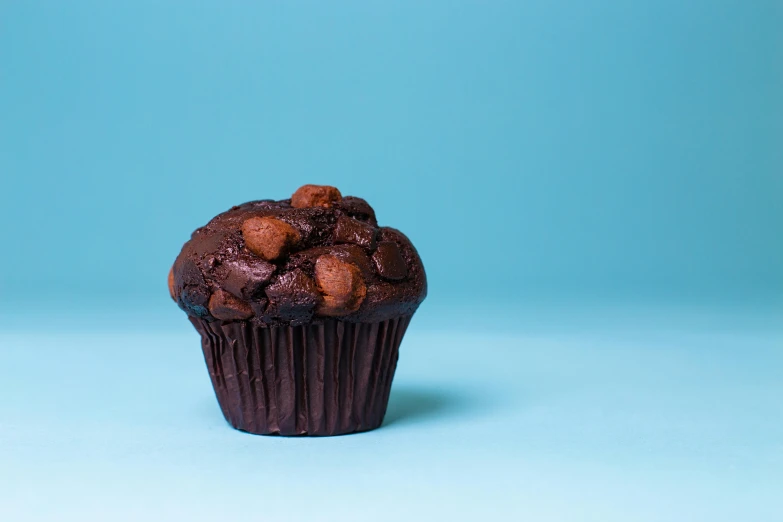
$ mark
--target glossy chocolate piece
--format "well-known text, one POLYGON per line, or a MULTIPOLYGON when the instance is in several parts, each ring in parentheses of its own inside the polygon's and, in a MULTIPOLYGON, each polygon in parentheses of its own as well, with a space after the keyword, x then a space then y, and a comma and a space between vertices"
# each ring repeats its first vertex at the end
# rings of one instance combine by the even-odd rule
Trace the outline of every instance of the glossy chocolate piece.
POLYGON ((324 254, 317 259, 315 267, 315 283, 324 300, 318 310, 319 315, 340 317, 357 310, 366 296, 366 286, 360 270, 357 266, 350 262, 342 260, 330 254, 324 254))
POLYGON ((253 311, 248 302, 242 300, 223 290, 219 289, 212 293, 208 303, 208 309, 211 315, 217 319, 225 321, 231 321, 247 319, 253 316, 253 311))
POLYGON ((375 239, 378 231, 376 227, 353 218, 343 215, 338 218, 333 237, 336 243, 346 243, 359 245, 371 251, 375 249, 376 243, 375 239))
POLYGON ((373 262, 379 275, 385 279, 395 281, 404 279, 407 275, 407 265, 397 244, 392 241, 385 241, 378 244, 377 248, 372 257, 373 262))
POLYGON ((301 270, 295 270, 281 274, 274 283, 266 288, 266 294, 268 302, 264 315, 260 318, 269 323, 289 322, 295 324, 300 324, 309 320, 312 316, 314 310, 322 301, 322 297, 312 279, 301 270))
POLYGON ((291 201, 291 205, 295 208, 299 208, 320 207, 329 208, 335 203, 340 201, 342 197, 340 191, 336 188, 331 186, 315 185, 304 185, 298 189, 292 196, 291 201))
POLYGON ((299 252, 291 256, 286 265, 286 269, 301 268, 307 273, 314 273, 315 263, 319 257, 326 254, 330 254, 344 261, 352 263, 358 267, 366 281, 371 281, 376 276, 369 257, 364 249, 356 245, 346 244, 324 247, 317 247, 299 252))
POLYGON ((273 261, 283 256, 295 246, 301 238, 299 231, 289 224, 273 217, 263 216, 265 217, 253 216, 244 221, 241 228, 241 232, 247 249, 260 258, 267 261, 273 261))
POLYGON ((263 297, 263 289, 270 281, 277 267, 273 264, 262 260, 247 259, 250 256, 245 256, 224 262, 219 269, 223 283, 223 288, 235 296, 248 300, 259 296, 263 297))
POLYGON ((374 210, 364 199, 352 196, 345 196, 340 201, 335 203, 336 207, 343 211, 346 215, 368 223, 377 228, 377 222, 374 210))

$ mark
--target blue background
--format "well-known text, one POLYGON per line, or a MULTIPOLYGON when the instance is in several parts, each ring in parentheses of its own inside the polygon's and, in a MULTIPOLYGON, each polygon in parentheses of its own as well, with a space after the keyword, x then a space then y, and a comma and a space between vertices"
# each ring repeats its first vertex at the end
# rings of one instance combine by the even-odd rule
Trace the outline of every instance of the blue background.
POLYGON ((783 431, 780 375, 783 341, 783 4, 777 1, 593 2, 548 2, 0 2, 0 348, 0 518, 12 520, 185 517, 208 520, 225 514, 257 520, 460 519, 611 520, 783 520, 783 431), (231 431, 220 417, 198 350, 198 338, 168 297, 164 278, 189 232, 232 205, 252 199, 288 197, 302 183, 328 183, 371 202, 381 223, 402 229, 416 243, 428 269, 430 293, 405 341, 386 426, 376 432, 328 440, 258 438, 231 431))

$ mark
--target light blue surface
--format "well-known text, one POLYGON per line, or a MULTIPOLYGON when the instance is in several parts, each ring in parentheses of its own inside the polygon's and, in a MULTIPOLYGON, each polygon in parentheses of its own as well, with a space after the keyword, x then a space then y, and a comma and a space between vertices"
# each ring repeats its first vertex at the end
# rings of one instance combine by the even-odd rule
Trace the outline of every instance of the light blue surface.
POLYGON ((316 439, 251 436, 228 428, 217 407, 195 334, 183 319, 170 328, 145 331, 131 322, 123 328, 81 330, 81 324, 56 332, 18 333, 9 327, 0 337, 4 351, 0 374, 0 520, 175 520, 364 521, 368 520, 707 521, 779 521, 783 516, 783 386, 780 379, 783 339, 780 309, 754 312, 671 309, 558 309, 550 312, 518 311, 518 332, 466 330, 437 331, 415 321, 404 343, 385 426, 371 433, 316 439))
POLYGON ((783 521, 783 424, 782 397, 783 204, 783 5, 778 1, 457 1, 115 2, 0 1, 0 504, 0 520, 273 520, 302 520, 765 521, 783 521), (215 214, 245 200, 287 197, 302 183, 327 183, 370 201, 382 224, 401 228, 418 247, 428 271, 431 292, 405 341, 386 426, 373 433, 319 440, 252 437, 227 428, 215 403, 193 330, 169 299, 164 279, 184 239, 215 214))

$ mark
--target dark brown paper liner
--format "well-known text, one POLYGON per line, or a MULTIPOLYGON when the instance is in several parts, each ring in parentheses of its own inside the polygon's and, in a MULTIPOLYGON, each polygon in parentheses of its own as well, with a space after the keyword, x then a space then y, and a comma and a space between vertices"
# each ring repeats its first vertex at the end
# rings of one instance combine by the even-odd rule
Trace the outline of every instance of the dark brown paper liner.
POLYGON ((205 359, 217 398, 226 420, 237 429, 257 434, 306 435, 335 435, 370 430, 380 426, 384 417, 398 357, 399 345, 411 319, 411 315, 374 323, 351 323, 329 318, 322 323, 298 326, 262 328, 246 321, 234 322, 209 322, 196 318, 190 320, 201 335, 205 359))

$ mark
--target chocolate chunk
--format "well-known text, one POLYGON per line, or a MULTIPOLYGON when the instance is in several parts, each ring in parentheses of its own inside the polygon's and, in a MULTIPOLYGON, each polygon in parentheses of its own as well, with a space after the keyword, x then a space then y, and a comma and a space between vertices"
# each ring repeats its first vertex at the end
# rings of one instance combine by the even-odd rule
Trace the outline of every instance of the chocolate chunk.
POLYGON ((336 245, 330 248, 330 253, 339 259, 356 265, 360 270, 364 279, 368 279, 372 278, 373 273, 369 258, 366 252, 362 248, 355 245, 346 244, 344 245, 336 245))
POLYGON ((420 256, 408 237, 399 230, 389 227, 383 227, 379 228, 378 242, 388 241, 396 243, 399 248, 408 268, 408 273, 404 282, 399 284, 400 292, 397 297, 408 302, 418 303, 422 302, 427 295, 427 282, 425 270, 420 256))
POLYGON ((215 231, 202 227, 192 234, 194 241, 190 242, 187 248, 187 253, 201 258, 217 251, 225 240, 230 234, 226 231, 215 231))
POLYGON ((340 216, 337 221, 337 225, 334 234, 334 240, 338 243, 349 243, 356 244, 371 250, 375 248, 375 238, 377 233, 377 229, 371 225, 346 216, 340 216))
POLYGON ((323 302, 317 311, 320 315, 333 316, 342 316, 358 310, 366 295, 366 286, 359 269, 356 265, 339 259, 333 255, 327 254, 318 258, 315 267, 315 278, 318 289, 323 295, 323 302))
POLYGON ((339 259, 356 265, 360 270, 364 279, 368 280, 374 277, 374 272, 369 257, 363 248, 352 244, 333 245, 335 246, 318 247, 301 251, 291 255, 285 268, 300 268, 309 273, 314 273, 316 260, 321 256, 327 254, 331 254, 339 259))
POLYGON ((168 274, 168 287, 170 294, 171 298, 176 301, 175 288, 175 281, 174 276, 173 265, 168 274))
POLYGON ((187 286, 202 286, 206 284, 202 273, 196 263, 191 259, 180 255, 174 265, 174 276, 175 288, 183 288, 187 286))
POLYGON ((179 300, 180 307, 191 315, 199 317, 209 317, 209 312, 207 308, 210 297, 209 290, 202 286, 186 286, 179 295, 179 300))
POLYGON ((265 260, 272 261, 284 255, 299 241, 301 236, 297 230, 290 225, 280 220, 270 217, 252 217, 242 222, 242 234, 247 248, 253 253, 265 260))
POLYGON ((336 223, 336 216, 334 211, 318 207, 313 208, 287 209, 276 214, 276 218, 290 225, 300 233, 301 238, 298 244, 305 244, 311 246, 327 244, 329 242, 336 223))
POLYGON ((407 266, 398 246, 395 242, 387 241, 383 241, 378 244, 376 252, 371 256, 379 275, 383 278, 389 280, 400 280, 406 278, 408 271, 407 266))
POLYGON ((251 299, 258 295, 263 289, 264 285, 269 282, 276 269, 275 265, 262 260, 256 259, 250 260, 239 258, 239 259, 228 261, 222 265, 218 273, 223 279, 223 288, 235 296, 245 299, 251 299))
POLYGON ((313 280, 299 269, 280 275, 275 282, 266 288, 265 292, 269 300, 265 315, 272 315, 284 320, 300 319, 309 320, 315 307, 320 303, 322 299, 313 280))
POLYGON ((374 226, 377 226, 377 222, 374 210, 364 199, 352 196, 346 196, 334 205, 351 217, 367 222, 374 226))
POLYGON ((185 257, 181 254, 176 261, 173 268, 174 284, 174 289, 181 289, 178 298, 178 302, 181 308, 190 314, 199 317, 207 317, 209 314, 207 308, 207 304, 209 300, 210 294, 201 271, 197 265, 192 259, 185 257))
POLYGON ((253 316, 253 311, 248 303, 239 299, 231 294, 222 290, 217 290, 210 298, 208 304, 209 311, 215 318, 226 321, 244 320, 253 316))
POLYGON ((314 305, 319 302, 318 291, 314 282, 305 273, 300 270, 294 270, 278 277, 276 281, 266 288, 265 292, 268 298, 273 301, 284 298, 301 303, 314 305))
POLYGON ((324 186, 307 184, 301 187, 292 195, 291 204, 294 208, 319 207, 329 208, 336 202, 342 199, 340 192, 337 188, 330 186, 324 186))

